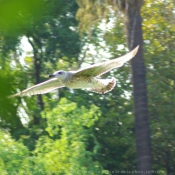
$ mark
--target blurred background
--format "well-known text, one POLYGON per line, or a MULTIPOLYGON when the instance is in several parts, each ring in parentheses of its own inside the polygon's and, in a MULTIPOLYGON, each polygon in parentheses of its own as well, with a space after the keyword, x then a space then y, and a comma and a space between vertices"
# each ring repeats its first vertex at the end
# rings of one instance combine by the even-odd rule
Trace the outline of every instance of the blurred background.
POLYGON ((18 0, 0 0, 0 143, 0 174, 16 174, 21 175, 28 174, 37 175, 44 174, 75 175, 120 174, 139 174, 139 155, 146 155, 150 157, 148 164, 152 164, 152 171, 148 174, 174 175, 175 169, 175 126, 174 122, 175 116, 175 10, 175 0, 147 0, 140 4, 141 0, 120 0, 116 1, 108 0, 104 1, 100 0, 32 0, 28 1, 18 0), (135 14, 134 10, 127 13, 127 3, 133 8, 139 6, 142 19, 143 46, 144 62, 146 73, 144 80, 147 86, 146 95, 148 99, 145 103, 149 113, 149 120, 142 124, 149 129, 144 131, 147 135, 145 143, 150 151, 145 154, 143 149, 139 154, 139 138, 143 139, 141 134, 139 137, 139 129, 135 115, 134 110, 134 101, 131 65, 127 63, 122 67, 107 74, 103 77, 115 77, 118 85, 109 93, 102 95, 82 90, 75 90, 63 88, 41 96, 6 98, 9 96, 48 79, 48 75, 58 70, 76 70, 81 67, 91 64, 115 58, 127 53, 131 47, 128 48, 128 28, 130 24, 127 19, 128 14, 135 14))

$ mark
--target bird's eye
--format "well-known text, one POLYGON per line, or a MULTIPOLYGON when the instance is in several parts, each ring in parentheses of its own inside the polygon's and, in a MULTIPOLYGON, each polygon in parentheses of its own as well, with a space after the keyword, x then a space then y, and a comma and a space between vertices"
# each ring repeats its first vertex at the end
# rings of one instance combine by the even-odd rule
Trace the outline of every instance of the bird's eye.
POLYGON ((57 73, 60 75, 62 75, 64 73, 60 71, 60 72, 57 73))

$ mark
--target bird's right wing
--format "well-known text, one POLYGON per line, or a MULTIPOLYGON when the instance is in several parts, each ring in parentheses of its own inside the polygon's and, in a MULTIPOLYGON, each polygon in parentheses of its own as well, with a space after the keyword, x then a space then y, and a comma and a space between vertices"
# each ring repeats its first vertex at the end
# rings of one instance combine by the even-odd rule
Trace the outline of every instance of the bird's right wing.
POLYGON ((74 72, 75 76, 75 77, 82 76, 100 76, 115 68, 120 67, 126 62, 132 59, 136 54, 138 50, 139 46, 137 46, 137 47, 128 53, 123 56, 120 57, 115 59, 110 60, 105 62, 99 63, 92 65, 89 66, 81 69, 74 72))
POLYGON ((39 94, 44 94, 49 92, 58 88, 61 88, 65 86, 62 84, 61 83, 57 78, 53 78, 44 82, 33 86, 27 89, 23 90, 23 91, 18 93, 11 96, 9 97, 22 96, 29 96, 39 94))

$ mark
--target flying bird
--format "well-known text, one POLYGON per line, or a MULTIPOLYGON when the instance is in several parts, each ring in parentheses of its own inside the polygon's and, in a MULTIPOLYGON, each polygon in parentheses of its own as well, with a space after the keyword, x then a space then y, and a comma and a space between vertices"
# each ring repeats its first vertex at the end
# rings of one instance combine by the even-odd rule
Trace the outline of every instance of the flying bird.
POLYGON ((137 47, 128 53, 121 57, 104 62, 91 65, 84 68, 82 68, 76 71, 66 71, 60 70, 48 76, 52 79, 50 79, 42 83, 35 85, 9 97, 22 96, 29 96, 39 94, 44 94, 54 90, 60 88, 66 87, 74 89, 86 89, 100 94, 104 94, 110 91, 114 88, 116 84, 116 80, 115 78, 107 79, 101 79, 100 76, 106 73, 115 68, 123 66, 123 64, 133 58, 136 54, 138 50, 139 46, 137 46, 137 47))

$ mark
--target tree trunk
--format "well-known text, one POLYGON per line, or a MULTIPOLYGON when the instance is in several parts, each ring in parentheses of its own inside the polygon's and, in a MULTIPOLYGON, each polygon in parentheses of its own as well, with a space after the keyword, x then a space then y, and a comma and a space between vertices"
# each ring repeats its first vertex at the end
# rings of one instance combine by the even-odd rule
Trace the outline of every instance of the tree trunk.
MULTIPOLYGON (((41 65, 40 67, 41 63, 40 59, 38 59, 37 54, 34 53, 34 60, 35 74, 35 78, 36 84, 39 84, 40 82, 40 69, 41 65)), ((44 105, 41 94, 39 94, 37 95, 38 101, 38 103, 40 107, 41 111, 44 110, 44 105)))
POLYGON ((147 99, 146 80, 146 71, 144 63, 143 52, 143 48, 142 25, 142 20, 140 15, 140 11, 142 4, 142 0, 126 0, 124 1, 122 0, 123 9, 125 16, 125 25, 127 36, 127 41, 129 49, 131 50, 138 45, 140 45, 139 50, 134 59, 133 58, 131 62, 132 68, 133 85, 134 97, 134 102, 135 124, 135 135, 136 139, 137 159, 137 171, 139 171, 140 172, 136 174, 144 175, 142 174, 151 174, 151 147, 150 138, 149 119, 147 99))
MULTIPOLYGON (((28 40, 31 45, 33 49, 34 57, 34 64, 35 72, 34 76, 35 80, 35 84, 41 83, 40 82, 40 78, 41 62, 41 54, 38 53, 37 49, 36 49, 34 44, 29 38, 28 36, 28 40)), ((38 104, 40 107, 41 111, 44 110, 44 105, 43 100, 41 95, 39 95, 41 94, 37 95, 38 104)), ((37 43, 38 42, 36 38, 35 41, 35 43, 39 44, 37 45, 40 45, 40 43, 37 43)), ((39 123, 37 122, 36 122, 37 124, 39 123)))

